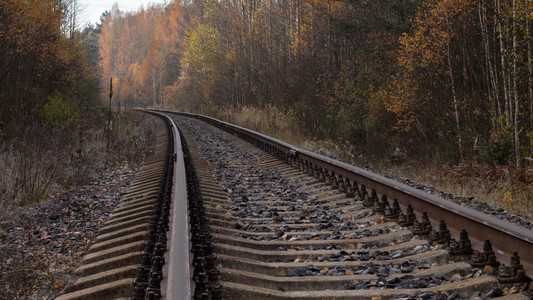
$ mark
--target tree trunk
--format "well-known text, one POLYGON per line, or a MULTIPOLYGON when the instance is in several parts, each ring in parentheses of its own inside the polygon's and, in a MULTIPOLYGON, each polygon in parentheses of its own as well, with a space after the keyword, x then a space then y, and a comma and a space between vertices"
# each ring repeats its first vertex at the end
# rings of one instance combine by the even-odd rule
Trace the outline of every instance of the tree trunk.
MULTIPOLYGON (((511 121, 510 119, 512 115, 511 108, 509 105, 510 99, 508 92, 508 83, 509 77, 506 64, 506 49, 505 44, 503 40, 503 30, 500 18, 497 17, 496 20, 498 33, 498 37, 500 46, 501 71, 502 75, 503 91, 504 99, 505 115, 507 116, 506 125, 509 126, 511 121)), ((498 13, 501 17, 501 9, 499 0, 496 3, 498 13)))
POLYGON ((516 0, 512 0, 512 31, 513 43, 512 45, 513 53, 512 57, 513 61, 513 85, 514 115, 513 119, 514 135, 514 144, 516 160, 516 164, 517 168, 521 168, 521 161, 519 147, 519 103, 518 90, 517 79, 518 75, 517 70, 517 52, 516 29, 516 0))
MULTIPOLYGON (((528 70, 528 90, 529 112, 529 132, 533 135, 533 73, 532 48, 531 41, 532 37, 530 35, 530 27, 529 29, 530 24, 529 19, 526 15, 526 30, 527 48, 528 70)), ((529 156, 533 155, 533 146, 531 140, 529 142, 529 156)), ((530 139, 533 139, 531 136, 530 139)))
MULTIPOLYGON (((450 44, 450 40, 448 40, 447 45, 447 58, 450 80, 452 93, 454 108, 454 110, 456 125, 458 144, 459 151, 460 157, 461 162, 464 161, 463 147, 462 146, 461 131, 459 117, 457 98, 456 93, 455 84, 452 67, 451 63, 450 44)), ((446 22, 448 23, 447 16, 446 18, 446 22)))

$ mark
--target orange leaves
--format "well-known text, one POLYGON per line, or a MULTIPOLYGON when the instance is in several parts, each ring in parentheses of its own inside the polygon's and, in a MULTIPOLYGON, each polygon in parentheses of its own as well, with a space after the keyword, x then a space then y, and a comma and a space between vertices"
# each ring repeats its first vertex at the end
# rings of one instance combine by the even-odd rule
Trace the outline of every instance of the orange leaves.
MULTIPOLYGON (((471 22, 473 5, 470 1, 456 0, 440 0, 435 2, 431 2, 420 8, 414 21, 412 34, 403 34, 399 39, 400 46, 398 54, 398 63, 403 71, 395 76, 389 87, 387 96, 389 96, 388 110, 394 113, 397 118, 396 130, 403 132, 410 132, 416 122, 420 122, 419 126, 429 126, 428 122, 437 121, 429 117, 425 121, 420 120, 428 115, 428 112, 435 113, 439 110, 439 116, 444 114, 443 107, 450 107, 446 104, 449 100, 442 89, 445 85, 448 92, 448 81, 450 77, 450 67, 447 60, 450 45, 456 42, 457 35, 464 34, 459 27, 471 22)), ((452 53, 451 58, 459 57, 452 53)))
MULTIPOLYGON (((103 83, 111 77, 117 78, 113 85, 116 91, 113 101, 125 103, 126 100, 137 103, 150 101, 155 104, 162 99, 164 75, 168 74, 164 71, 167 61, 167 53, 176 53, 169 50, 171 44, 179 44, 173 39, 178 39, 180 30, 174 27, 180 27, 178 15, 180 12, 178 4, 169 5, 169 14, 177 19, 173 22, 168 22, 167 15, 163 14, 163 4, 152 4, 147 8, 134 13, 123 13, 115 7, 103 22, 101 35, 99 41, 103 83)), ((174 65, 179 65, 176 60, 174 65)))

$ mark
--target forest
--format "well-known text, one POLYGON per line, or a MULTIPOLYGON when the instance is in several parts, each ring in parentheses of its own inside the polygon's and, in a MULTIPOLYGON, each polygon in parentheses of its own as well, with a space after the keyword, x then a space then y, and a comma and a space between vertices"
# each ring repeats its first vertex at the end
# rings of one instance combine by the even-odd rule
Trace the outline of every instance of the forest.
POLYGON ((50 192, 91 180, 105 165, 110 166, 127 158, 136 159, 133 154, 145 145, 138 141, 132 126, 125 117, 120 129, 115 121, 115 129, 106 143, 105 129, 107 122, 107 107, 101 97, 100 71, 98 49, 98 37, 100 33, 100 24, 80 31, 78 0, 1 0, 0 5, 0 163, 2 170, 0 177, 0 222, 7 215, 14 213, 14 207, 36 203, 47 197, 50 192))
POLYGON ((283 121, 294 136, 302 136, 304 140, 324 141, 350 159, 359 157, 458 166, 466 163, 506 169, 512 178, 529 185, 533 179, 531 164, 533 153, 533 2, 526 0, 379 0, 375 1, 257 0, 177 0, 162 4, 151 4, 134 12, 122 12, 117 4, 101 15, 101 22, 79 29, 78 0, 8 0, 0 2, 0 146, 1 160, 16 176, 2 176, 1 194, 29 202, 46 194, 40 185, 49 186, 45 174, 53 172, 59 181, 74 182, 79 172, 71 171, 66 178, 58 171, 61 164, 82 167, 104 145, 110 77, 113 84, 114 127, 118 126, 125 108, 153 106, 205 114, 230 120, 249 115, 276 129, 283 121), (53 163, 45 158, 63 145, 62 160, 53 163), (84 147, 99 142, 98 148, 84 147), (35 165, 43 166, 44 170, 34 170, 35 165), (28 178, 43 177, 42 182, 28 178))
POLYGON ((256 0, 187 1, 175 0, 166 5, 156 4, 135 12, 123 13, 116 4, 103 21, 99 45, 102 62, 102 83, 112 77, 117 88, 116 106, 156 106, 215 115, 229 108, 237 110, 251 107, 260 111, 274 110, 288 113, 295 124, 305 136, 332 140, 337 144, 350 146, 357 151, 381 157, 397 154, 454 164, 466 161, 485 162, 522 168, 533 151, 533 43, 532 39, 533 3, 527 0, 380 0, 376 1, 256 0))

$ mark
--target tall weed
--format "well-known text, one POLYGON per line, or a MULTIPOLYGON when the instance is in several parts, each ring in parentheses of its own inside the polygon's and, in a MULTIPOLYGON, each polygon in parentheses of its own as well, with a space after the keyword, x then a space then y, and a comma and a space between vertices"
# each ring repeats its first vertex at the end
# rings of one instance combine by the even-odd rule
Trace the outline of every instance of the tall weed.
POLYGON ((296 120, 291 111, 283 110, 276 106, 272 105, 268 105, 262 109, 250 106, 231 108, 210 112, 205 112, 215 117, 237 125, 245 127, 274 137, 294 144, 299 144, 305 140, 304 135, 305 135, 296 125, 296 120))
POLYGON ((152 121, 146 117, 129 112, 123 116, 119 127, 114 129, 110 138, 110 147, 107 151, 103 126, 94 126, 80 127, 70 130, 58 130, 44 125, 38 126, 30 126, 20 130, 15 138, 0 140, 0 165, 3 169, 0 173, 0 221, 12 214, 17 207, 34 203, 44 199, 51 191, 88 182, 106 167, 120 164, 125 161, 139 162, 152 150, 154 135, 154 126, 152 121))

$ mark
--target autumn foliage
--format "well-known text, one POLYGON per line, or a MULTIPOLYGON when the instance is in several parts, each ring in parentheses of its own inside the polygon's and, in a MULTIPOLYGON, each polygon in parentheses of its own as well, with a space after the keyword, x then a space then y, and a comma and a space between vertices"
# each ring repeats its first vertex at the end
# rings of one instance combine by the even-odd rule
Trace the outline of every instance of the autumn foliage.
POLYGON ((167 7, 153 5, 136 13, 123 13, 116 6, 104 23, 101 44, 105 80, 112 75, 120 87, 117 103, 154 105, 211 114, 228 107, 279 107, 293 116, 298 126, 310 136, 317 136, 355 147, 356 151, 385 157, 397 151, 430 158, 437 152, 440 159, 454 162, 473 159, 520 164, 520 158, 532 154, 533 118, 533 73, 531 36, 532 6, 525 0, 464 0, 410 1, 382 0, 369 2, 296 0, 280 1, 253 0, 207 1, 172 1, 167 7))
MULTIPOLYGON (((100 92, 98 37, 101 31, 100 25, 88 27, 82 31, 77 27, 77 0, 2 0, 0 5, 0 164, 4 170, 0 178, 0 219, 12 212, 11 205, 30 204, 45 198, 52 188, 59 188, 72 184, 78 184, 90 179, 106 160, 110 163, 124 158, 124 149, 110 153, 103 152, 103 134, 107 116, 100 92)), ((114 145, 124 144, 129 141, 114 133, 110 149, 115 150, 114 145)))
POLYGON ((48 115, 44 110, 46 106, 50 108, 54 103, 63 107, 75 107, 78 113, 98 103, 98 98, 90 98, 96 94, 91 93, 90 89, 95 89, 97 83, 95 75, 89 65, 83 43, 78 37, 72 36, 68 37, 63 29, 66 22, 66 13, 63 7, 65 2, 54 0, 32 0, 28 1, 12 0, 6 0, 0 2, 0 59, 2 63, 0 70, 0 108, 1 132, 8 135, 19 129, 24 122, 44 121, 49 120, 53 123, 58 123, 50 109, 48 115))

